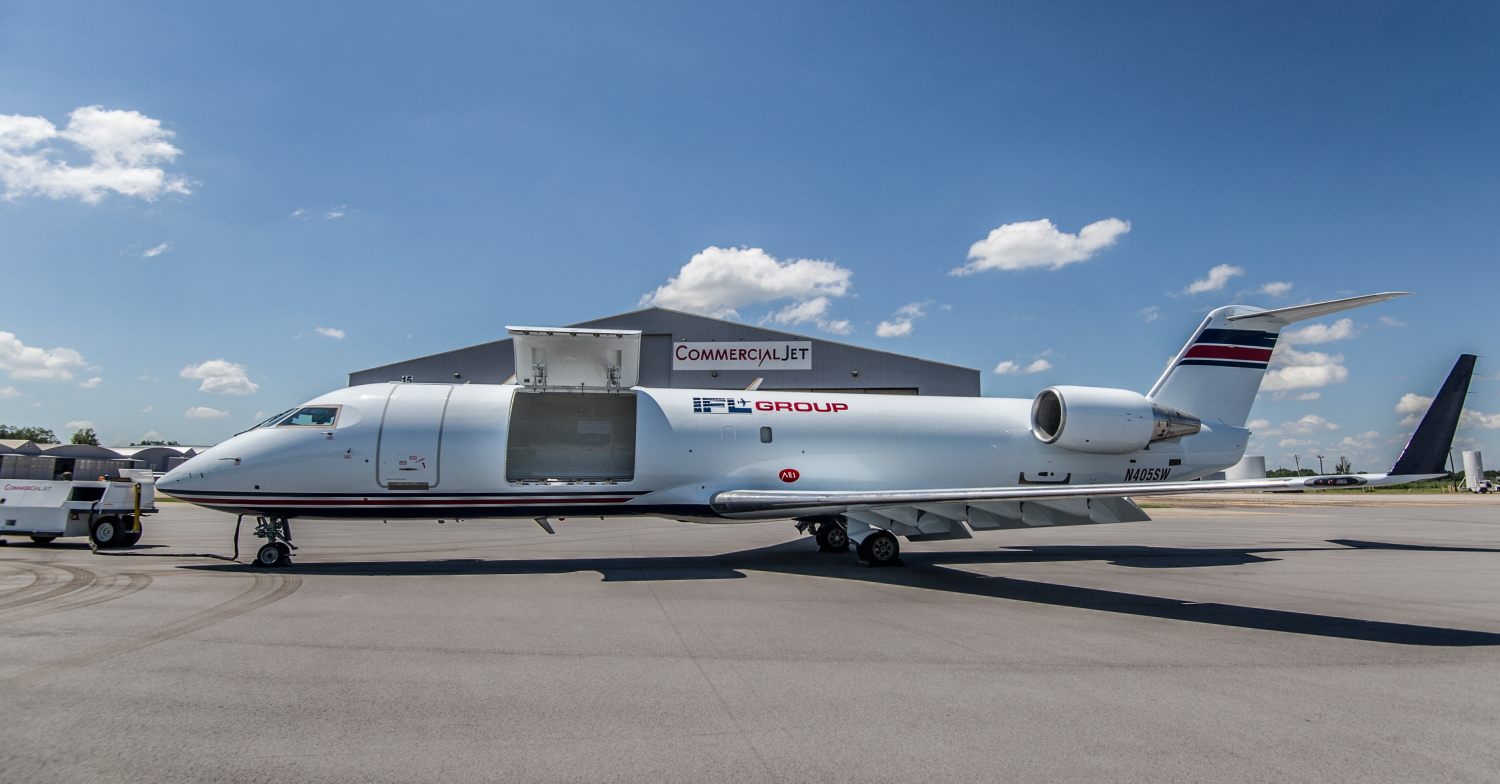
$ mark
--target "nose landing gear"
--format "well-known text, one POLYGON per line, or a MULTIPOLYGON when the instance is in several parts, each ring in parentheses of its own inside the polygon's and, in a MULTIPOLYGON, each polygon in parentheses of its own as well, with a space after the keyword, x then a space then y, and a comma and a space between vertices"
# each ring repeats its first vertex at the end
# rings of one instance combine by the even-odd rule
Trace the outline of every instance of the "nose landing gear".
POLYGON ((291 552, 297 548, 291 542, 289 521, 285 518, 275 518, 257 517, 257 523, 254 534, 267 540, 266 544, 260 547, 252 564, 254 566, 270 568, 291 566, 291 552))

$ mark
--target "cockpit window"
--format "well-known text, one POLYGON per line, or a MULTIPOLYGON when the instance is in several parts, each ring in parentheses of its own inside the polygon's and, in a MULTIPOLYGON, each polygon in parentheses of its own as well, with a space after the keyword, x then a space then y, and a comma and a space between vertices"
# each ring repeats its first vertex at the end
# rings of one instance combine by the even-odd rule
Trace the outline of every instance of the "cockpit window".
POLYGON ((269 427, 296 409, 289 409, 271 417, 256 425, 253 429, 264 427, 269 427))
POLYGON ((338 407, 306 407, 299 409, 294 413, 280 422, 277 427, 300 426, 317 426, 326 427, 333 426, 337 418, 338 407))

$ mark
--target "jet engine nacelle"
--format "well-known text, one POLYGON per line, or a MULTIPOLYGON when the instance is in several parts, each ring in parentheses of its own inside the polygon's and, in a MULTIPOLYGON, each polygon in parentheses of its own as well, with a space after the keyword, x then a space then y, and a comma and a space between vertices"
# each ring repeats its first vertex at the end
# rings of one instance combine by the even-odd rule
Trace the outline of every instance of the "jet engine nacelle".
POLYGON ((1034 400, 1031 417, 1032 431, 1040 441, 1073 451, 1098 454, 1125 454, 1138 451, 1155 442, 1196 434, 1201 430, 1201 421, 1194 415, 1153 403, 1141 394, 1127 390, 1074 386, 1054 386, 1041 391, 1034 400))

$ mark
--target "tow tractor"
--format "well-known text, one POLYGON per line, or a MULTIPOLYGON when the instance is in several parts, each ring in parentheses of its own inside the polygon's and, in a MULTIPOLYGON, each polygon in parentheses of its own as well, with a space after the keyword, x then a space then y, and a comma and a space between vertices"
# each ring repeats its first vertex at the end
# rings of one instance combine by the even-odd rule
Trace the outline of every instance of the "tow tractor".
POLYGON ((60 537, 88 536, 95 547, 102 549, 134 546, 142 535, 141 519, 146 515, 156 513, 154 475, 149 469, 118 469, 119 477, 102 477, 97 480, 72 480, 0 479, 0 535, 26 535, 39 544, 48 544, 60 537))

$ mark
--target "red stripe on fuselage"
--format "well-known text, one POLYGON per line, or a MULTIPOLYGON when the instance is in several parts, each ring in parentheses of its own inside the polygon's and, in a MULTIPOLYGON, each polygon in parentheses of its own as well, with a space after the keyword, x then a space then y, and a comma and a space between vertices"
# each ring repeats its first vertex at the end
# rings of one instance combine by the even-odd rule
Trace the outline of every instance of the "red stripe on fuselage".
POLYGON ((1271 349, 1236 346, 1218 345, 1195 345, 1189 349, 1184 358, 1197 358, 1268 362, 1272 353, 1271 349))

